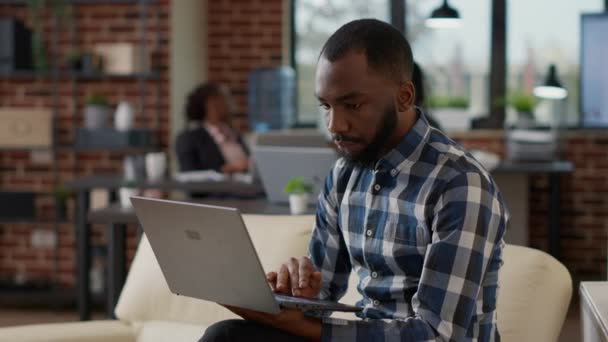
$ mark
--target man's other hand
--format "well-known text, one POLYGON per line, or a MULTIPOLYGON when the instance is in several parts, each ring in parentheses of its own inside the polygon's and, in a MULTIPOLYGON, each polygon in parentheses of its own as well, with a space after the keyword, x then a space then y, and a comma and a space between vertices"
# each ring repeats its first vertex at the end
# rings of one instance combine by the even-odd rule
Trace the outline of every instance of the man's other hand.
POLYGON ((321 286, 321 273, 316 271, 309 258, 305 257, 298 259, 292 257, 289 261, 281 265, 279 272, 271 272, 267 274, 267 279, 273 291, 278 293, 296 297, 317 298, 320 292, 321 286))

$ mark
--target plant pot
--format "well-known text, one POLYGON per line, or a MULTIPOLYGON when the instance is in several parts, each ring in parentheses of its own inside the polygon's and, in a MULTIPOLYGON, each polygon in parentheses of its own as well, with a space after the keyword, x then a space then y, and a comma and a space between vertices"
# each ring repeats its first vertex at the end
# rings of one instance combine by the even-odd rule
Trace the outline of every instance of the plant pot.
POLYGON ((85 128, 95 130, 93 129, 98 129, 106 127, 108 121, 109 113, 109 108, 104 106, 92 105, 87 105, 85 108, 85 128))
POLYGON ((119 196, 120 204, 122 208, 127 209, 132 208, 132 204, 130 198, 130 197, 139 195, 138 194, 138 190, 134 188, 128 188, 124 187, 119 189, 119 196))
POLYGON ((304 214, 307 212, 308 206, 308 196, 310 196, 306 193, 301 193, 303 194, 289 194, 289 197, 290 211, 292 215, 299 215, 304 214))

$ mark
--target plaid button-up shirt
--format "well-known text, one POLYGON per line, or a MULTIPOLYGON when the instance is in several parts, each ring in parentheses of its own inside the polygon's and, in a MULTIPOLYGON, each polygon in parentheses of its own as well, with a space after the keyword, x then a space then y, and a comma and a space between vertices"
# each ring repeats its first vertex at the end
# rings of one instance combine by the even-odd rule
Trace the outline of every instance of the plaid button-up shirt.
POLYGON ((323 286, 319 298, 337 301, 345 294, 351 270, 359 277, 358 290, 363 298, 357 303, 365 309, 357 315, 363 320, 349 321, 323 317, 323 341, 500 341, 496 318, 496 307, 498 291, 498 273, 502 263, 503 236, 507 227, 508 213, 498 189, 492 178, 470 154, 440 131, 429 126, 424 115, 420 115, 414 127, 395 148, 382 158, 373 169, 353 166, 340 159, 333 168, 319 197, 315 226, 309 248, 309 255, 314 265, 322 274, 323 286))

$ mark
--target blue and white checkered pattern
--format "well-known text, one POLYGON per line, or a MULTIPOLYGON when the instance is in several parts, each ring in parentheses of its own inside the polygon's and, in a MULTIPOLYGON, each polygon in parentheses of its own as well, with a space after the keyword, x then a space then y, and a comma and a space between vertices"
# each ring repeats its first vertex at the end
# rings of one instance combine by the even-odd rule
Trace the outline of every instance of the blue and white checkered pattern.
POLYGON ((346 291, 351 270, 359 276, 358 292, 364 297, 357 303, 364 308, 358 321, 345 321, 325 317, 323 321, 323 341, 500 341, 496 319, 498 272, 502 264, 503 237, 508 222, 508 213, 496 184, 479 163, 461 147, 438 130, 430 126, 421 114, 415 125, 400 144, 377 163, 374 169, 348 165, 343 159, 338 161, 327 178, 324 189, 319 197, 315 227, 309 247, 309 255, 316 268, 322 272, 323 287, 319 298, 338 301, 346 291))

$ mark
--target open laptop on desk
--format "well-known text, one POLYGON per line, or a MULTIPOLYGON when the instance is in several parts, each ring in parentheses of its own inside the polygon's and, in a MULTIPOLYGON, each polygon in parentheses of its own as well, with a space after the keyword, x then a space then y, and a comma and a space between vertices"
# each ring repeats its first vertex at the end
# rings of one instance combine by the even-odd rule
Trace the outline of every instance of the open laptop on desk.
POLYGON ((147 237, 169 287, 173 293, 233 306, 274 314, 279 313, 281 307, 306 310, 343 311, 350 312, 359 311, 363 308, 333 302, 283 296, 273 293, 267 281, 266 276, 238 209, 138 197, 131 197, 136 214, 147 237))
POLYGON ((292 178, 301 177, 308 183, 313 185, 313 192, 309 198, 309 204, 315 204, 319 193, 323 186, 325 179, 338 157, 336 152, 333 148, 325 147, 290 147, 268 146, 253 146, 253 157, 257 167, 261 181, 269 201, 273 203, 288 203, 288 196, 283 190, 286 185, 292 178))

